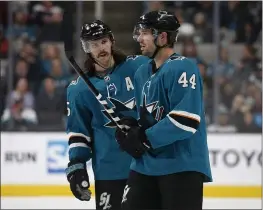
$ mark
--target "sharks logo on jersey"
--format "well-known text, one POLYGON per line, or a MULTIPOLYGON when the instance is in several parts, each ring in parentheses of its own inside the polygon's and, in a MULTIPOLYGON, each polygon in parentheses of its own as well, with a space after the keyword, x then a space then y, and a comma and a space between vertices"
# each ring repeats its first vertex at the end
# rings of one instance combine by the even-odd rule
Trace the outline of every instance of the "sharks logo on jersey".
MULTIPOLYGON (((124 103, 114 98, 110 97, 106 98, 110 101, 113 106, 112 108, 117 115, 121 118, 127 115, 127 111, 128 112, 131 114, 129 115, 135 115, 136 113, 136 105, 135 98, 133 98, 125 102, 124 103)), ((111 120, 110 119, 109 114, 104 110, 102 110, 102 113, 106 116, 109 121, 104 125, 105 127, 114 128, 116 127, 115 123, 111 120)))
POLYGON ((162 119, 163 115, 164 108, 163 106, 159 106, 159 101, 157 101, 147 104, 146 101, 146 94, 144 94, 142 106, 141 104, 140 109, 140 115, 139 124, 145 129, 146 129, 152 126, 162 119))
POLYGON ((148 95, 150 90, 151 85, 151 81, 149 80, 144 84, 142 92, 143 94, 142 103, 140 107, 140 117, 139 121, 140 125, 146 129, 152 126, 162 119, 164 108, 163 106, 159 106, 159 101, 155 101, 148 104, 147 105, 146 95, 148 95))
MULTIPOLYGON (((165 107, 157 105, 160 103, 157 101, 153 102, 149 104, 146 104, 146 95, 144 95, 143 103, 140 108, 140 115, 139 124, 146 128, 150 127, 157 123, 158 121, 162 119, 163 115, 164 108, 165 107)), ((114 98, 108 97, 107 99, 110 101, 113 106, 112 108, 115 112, 120 118, 121 118, 128 115, 126 114, 129 113, 129 115, 133 115, 135 116, 137 109, 136 105, 135 98, 133 98, 125 102, 124 103, 114 98)), ((106 117, 109 121, 103 126, 110 128, 116 128, 116 127, 115 123, 111 120, 108 113, 104 110, 102 110, 102 112, 106 117)))

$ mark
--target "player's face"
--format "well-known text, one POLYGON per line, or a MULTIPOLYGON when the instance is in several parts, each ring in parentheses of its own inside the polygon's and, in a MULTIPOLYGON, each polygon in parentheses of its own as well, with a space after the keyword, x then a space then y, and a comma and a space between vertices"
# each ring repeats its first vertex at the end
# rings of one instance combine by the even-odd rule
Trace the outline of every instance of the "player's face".
POLYGON ((139 42, 141 49, 141 51, 143 55, 151 57, 152 56, 154 52, 156 47, 154 43, 154 37, 151 29, 140 29, 139 32, 137 40, 139 42))
POLYGON ((111 55, 112 43, 108 37, 104 37, 106 38, 98 39, 100 40, 89 41, 89 49, 93 57, 94 58, 101 63, 104 64, 108 63, 111 58, 111 55))

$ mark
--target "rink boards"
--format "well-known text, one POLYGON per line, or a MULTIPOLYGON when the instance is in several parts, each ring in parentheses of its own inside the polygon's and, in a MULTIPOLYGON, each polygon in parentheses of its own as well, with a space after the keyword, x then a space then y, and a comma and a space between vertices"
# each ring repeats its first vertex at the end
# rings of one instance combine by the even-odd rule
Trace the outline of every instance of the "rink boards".
MULTIPOLYGON (((71 194, 64 172, 64 170, 68 162, 67 151, 68 153, 67 138, 64 133, 1 133, 1 196, 67 196, 71 194)), ((241 198, 261 198, 261 173, 262 159, 261 138, 261 134, 215 134, 210 134, 208 140, 210 159, 214 182, 210 184, 205 185, 204 193, 205 197, 218 198, 228 198, 232 197, 241 198)), ((90 162, 87 165, 92 185, 94 183, 90 162)), ((92 190, 94 191, 93 185, 92 190)))

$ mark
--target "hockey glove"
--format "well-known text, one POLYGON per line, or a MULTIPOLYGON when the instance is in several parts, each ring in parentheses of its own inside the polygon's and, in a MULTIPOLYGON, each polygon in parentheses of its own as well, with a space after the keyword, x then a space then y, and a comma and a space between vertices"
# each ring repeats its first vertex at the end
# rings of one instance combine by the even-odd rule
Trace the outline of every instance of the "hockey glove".
POLYGON ((66 170, 67 180, 68 180, 70 184, 70 188, 74 196, 78 199, 82 201, 89 201, 91 198, 91 192, 89 189, 90 186, 88 174, 86 169, 86 165, 87 164, 78 162, 72 161, 74 162, 69 162, 68 167, 66 170))
POLYGON ((132 156, 133 158, 137 159, 141 157, 147 150, 151 149, 150 143, 149 142, 146 137, 146 135, 144 131, 139 125, 137 120, 131 117, 125 117, 121 119, 120 124, 128 126, 127 127, 127 128, 123 130, 119 128, 116 129, 115 137, 117 141, 121 148, 122 149, 132 156))

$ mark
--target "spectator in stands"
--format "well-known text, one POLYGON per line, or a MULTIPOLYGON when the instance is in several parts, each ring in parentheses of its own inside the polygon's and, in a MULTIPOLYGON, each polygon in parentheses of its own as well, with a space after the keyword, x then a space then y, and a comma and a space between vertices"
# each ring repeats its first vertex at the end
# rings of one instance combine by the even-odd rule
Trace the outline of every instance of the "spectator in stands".
POLYGON ((257 127, 261 129, 262 129, 262 87, 261 89, 257 88, 256 88, 254 93, 253 94, 253 102, 251 106, 251 113, 253 117, 253 120, 257 127))
POLYGON ((28 9, 29 1, 13 1, 12 4, 12 10, 15 11, 20 11, 24 13, 22 14, 28 15, 28 9))
POLYGON ((225 83, 224 85, 220 86, 220 102, 229 110, 231 109, 233 100, 236 94, 236 90, 235 92, 234 88, 231 83, 225 83))
POLYGON ((245 112, 243 116, 242 125, 238 128, 238 132, 243 133, 260 133, 262 129, 262 127, 257 126, 254 119, 252 114, 248 111, 249 112, 245 112))
POLYGON ((246 44, 243 49, 243 53, 240 64, 239 63, 239 68, 248 69, 252 71, 256 70, 257 69, 257 65, 259 61, 259 58, 257 56, 257 52, 256 48, 252 45, 246 44))
POLYGON ((254 43, 257 39, 259 34, 262 29, 262 3, 261 1, 253 2, 247 1, 249 2, 244 2, 240 3, 242 9, 242 13, 239 14, 239 19, 238 19, 240 22, 239 26, 236 30, 236 38, 235 42, 240 43, 246 43, 250 44, 254 43))
POLYGON ((207 74, 207 64, 203 61, 199 59, 197 59, 197 63, 199 68, 199 70, 203 79, 203 97, 206 113, 206 120, 207 124, 210 124, 213 116, 213 99, 212 94, 213 94, 212 90, 213 86, 213 81, 211 77, 207 74))
POLYGON ((0 59, 5 58, 7 58, 8 50, 8 40, 5 38, 4 33, 4 29, 2 25, 0 23, 0 59))
POLYGON ((218 65, 216 68, 214 61, 210 66, 208 70, 208 74, 211 76, 213 76, 215 72, 216 71, 218 77, 220 77, 220 79, 219 83, 222 84, 223 84, 225 80, 230 80, 232 77, 235 71, 235 67, 233 63, 229 60, 229 53, 227 48, 225 47, 221 47, 220 49, 218 65))
POLYGON ((188 40, 185 40, 183 44, 182 55, 192 60, 196 63, 197 63, 203 60, 199 57, 196 45, 192 39, 188 40))
POLYGON ((250 44, 254 43, 257 39, 258 38, 257 34, 258 35, 254 29, 256 27, 253 24, 252 20, 247 20, 242 26, 239 33, 238 32, 236 38, 235 42, 240 43, 246 43, 250 44))
POLYGON ((52 1, 42 1, 41 3, 37 4, 33 7, 33 11, 35 14, 38 13, 42 13, 43 16, 42 17, 45 24, 52 23, 61 23, 61 22, 63 18, 63 11, 61 7, 57 6, 54 5, 52 1))
POLYGON ((207 72, 208 68, 207 64, 202 60, 200 59, 198 59, 196 60, 199 68, 199 70, 203 79, 204 87, 204 88, 208 90, 212 90, 213 86, 213 81, 211 76, 210 75, 209 76, 207 72))
POLYGON ((60 53, 59 48, 55 45, 48 44, 43 50, 43 58, 41 64, 42 62, 42 70, 44 74, 49 75, 52 69, 52 60, 55 59, 60 59, 60 53))
POLYGON ((69 83, 72 78, 72 77, 68 72, 68 70, 64 64, 63 66, 61 59, 55 58, 57 59, 53 59, 52 62, 51 71, 49 75, 50 76, 55 79, 55 85, 59 90, 64 91, 64 90, 69 83))
POLYGON ((8 27, 7 33, 7 37, 8 36, 12 35, 13 39, 13 46, 16 51, 19 51, 21 47, 20 47, 22 44, 21 39, 26 39, 35 40, 36 34, 35 28, 27 25, 27 15, 22 11, 16 11, 14 14, 14 16, 13 25, 8 27))
POLYGON ((44 80, 43 84, 44 84, 38 95, 36 99, 36 109, 38 114, 39 124, 49 126, 58 125, 62 126, 62 119, 64 112, 64 104, 66 104, 66 102, 63 96, 63 92, 59 91, 58 90, 55 86, 55 81, 53 78, 49 77, 44 80))
POLYGON ((31 42, 28 41, 23 44, 22 48, 17 57, 18 60, 22 59, 27 62, 28 67, 28 71, 27 78, 32 91, 33 91, 34 94, 36 94, 39 88, 41 82, 45 75, 44 74, 41 70, 41 64, 39 56, 32 42, 31 42))
POLYGON ((197 7, 195 9, 196 14, 198 12, 204 13, 203 14, 205 15, 205 19, 207 23, 207 24, 212 25, 213 23, 213 16, 214 12, 213 5, 214 4, 213 1, 198 1, 197 7))
POLYGON ((16 64, 15 67, 13 82, 14 87, 15 87, 17 83, 21 78, 26 78, 27 80, 28 76, 29 66, 27 62, 23 59, 19 59, 16 64))
POLYGON ((221 12, 220 17, 221 27, 229 31, 234 33, 234 38, 231 40, 238 43, 251 43, 255 42, 261 29, 262 21, 262 2, 254 2, 246 1, 248 2, 234 1, 230 1, 226 2, 221 2, 221 12))
POLYGON ((43 1, 40 3, 36 4, 33 8, 33 13, 36 18, 38 23, 41 28, 41 32, 39 38, 40 43, 44 42, 57 42, 61 41, 61 25, 63 17, 63 10, 60 6, 55 6, 52 1, 43 1))
POLYGON ((17 83, 16 88, 14 91, 12 91, 10 95, 8 100, 7 107, 11 107, 13 103, 15 98, 21 98, 23 102, 23 107, 26 108, 30 109, 34 109, 34 97, 30 90, 28 88, 28 82, 26 78, 20 78, 17 83))
POLYGON ((234 116, 238 116, 240 114, 242 115, 244 112, 249 110, 249 107, 245 106, 245 99, 244 95, 240 94, 236 94, 234 98, 233 98, 231 110, 230 114, 234 116))
POLYGON ((5 108, 2 118, 2 123, 7 124, 10 120, 14 120, 15 126, 22 126, 23 128, 37 123, 37 117, 36 113, 34 109, 34 97, 32 93, 28 90, 28 83, 26 79, 25 78, 21 78, 18 82, 15 90, 11 92, 8 96, 6 106, 6 110, 5 108))
POLYGON ((194 32, 193 37, 195 41, 195 43, 212 43, 213 36, 213 32, 211 26, 210 26, 205 18, 205 14, 201 12, 199 12, 195 14, 194 19, 194 32))
POLYGON ((221 27, 223 27, 229 30, 234 31, 236 30, 239 24, 240 14, 242 13, 240 5, 240 2, 236 1, 230 1, 226 2, 222 2, 221 4, 220 17, 220 21, 221 27))
POLYGON ((253 96, 254 102, 252 107, 251 110, 254 113, 258 113, 262 111, 262 100, 261 89, 257 88, 256 88, 254 93, 253 96))
POLYGON ((259 60, 255 65, 255 70, 254 68, 250 75, 248 79, 249 81, 250 82, 254 84, 259 88, 262 89, 262 63, 261 65, 262 61, 259 60))
POLYGON ((25 62, 28 62, 28 64, 34 64, 36 62, 36 58, 37 52, 33 45, 33 43, 27 40, 27 41, 23 43, 22 47, 18 54, 18 57, 23 59, 27 61, 25 62))
POLYGON ((222 47, 220 49, 218 65, 216 66, 215 62, 209 65, 208 72, 207 72, 209 76, 213 78, 217 83, 219 87, 220 95, 220 102, 229 109, 231 109, 232 103, 233 98, 236 93, 231 83, 233 76, 235 72, 235 68, 234 64, 229 60, 228 48, 222 47))
POLYGON ((217 122, 214 123, 208 126, 207 130, 209 131, 207 132, 218 132, 229 133, 233 133, 237 131, 236 127, 232 124, 230 115, 229 114, 229 110, 223 105, 218 105, 218 114, 219 114, 217 118, 217 122))
POLYGON ((249 112, 250 108, 251 108, 251 104, 250 103, 243 94, 239 93, 233 98, 232 105, 230 112, 230 116, 232 119, 232 121, 238 129, 239 130, 241 130, 243 126, 244 117, 244 113, 249 112))
POLYGON ((258 67, 257 67, 259 60, 256 56, 256 53, 255 48, 250 45, 245 45, 243 49, 243 55, 240 61, 237 66, 236 65, 235 71, 232 77, 232 80, 230 81, 234 87, 235 90, 239 90, 243 88, 245 88, 246 83, 250 81, 250 80, 254 81, 252 76, 255 75, 253 76, 257 75, 255 74, 258 70, 258 67))

